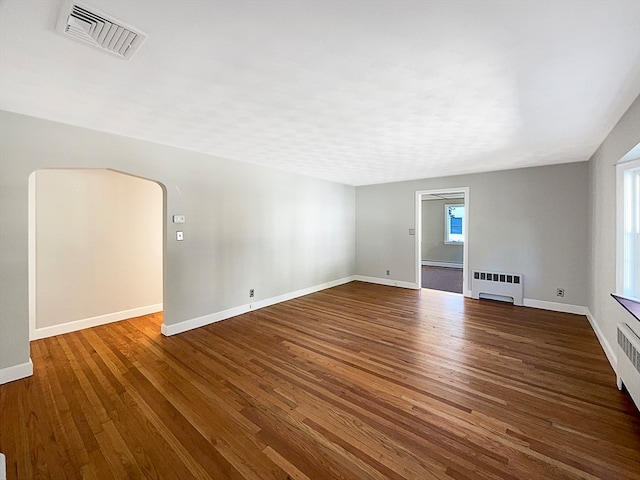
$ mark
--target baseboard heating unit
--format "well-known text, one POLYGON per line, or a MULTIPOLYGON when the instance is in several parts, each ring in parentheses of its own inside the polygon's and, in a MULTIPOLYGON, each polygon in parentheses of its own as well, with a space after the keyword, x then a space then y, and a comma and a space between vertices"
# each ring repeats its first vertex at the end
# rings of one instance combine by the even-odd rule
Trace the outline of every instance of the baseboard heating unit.
POLYGON ((640 410, 640 339, 630 327, 624 323, 620 323, 617 328, 617 380, 618 388, 621 389, 624 385, 638 408, 640 410))
POLYGON ((483 298, 500 299, 509 298, 513 300, 513 304, 523 306, 523 274, 513 273, 478 271, 472 271, 472 298, 478 299, 483 298))

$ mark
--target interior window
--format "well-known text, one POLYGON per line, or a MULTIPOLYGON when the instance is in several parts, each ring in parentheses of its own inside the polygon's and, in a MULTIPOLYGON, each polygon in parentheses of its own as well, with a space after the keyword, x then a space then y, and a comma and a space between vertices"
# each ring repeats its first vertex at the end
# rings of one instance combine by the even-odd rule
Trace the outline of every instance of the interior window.
POLYGON ((444 243, 464 243, 464 234, 463 229, 465 208, 463 204, 445 204, 445 232, 444 243))
POLYGON ((622 258, 618 259, 618 289, 622 296, 640 299, 640 159, 618 164, 618 219, 618 255, 622 258))

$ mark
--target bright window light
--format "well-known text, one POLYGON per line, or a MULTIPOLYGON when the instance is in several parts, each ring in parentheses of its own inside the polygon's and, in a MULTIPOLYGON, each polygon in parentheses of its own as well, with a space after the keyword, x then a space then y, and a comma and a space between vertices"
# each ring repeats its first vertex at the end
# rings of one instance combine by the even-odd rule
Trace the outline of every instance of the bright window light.
POLYGON ((460 244, 464 243, 464 233, 463 229, 465 209, 464 204, 445 204, 445 227, 444 244, 460 244))
POLYGON ((622 270, 618 274, 620 284, 618 289, 623 296, 632 298, 640 299, 640 159, 635 161, 619 164, 619 178, 618 187, 621 191, 621 201, 617 207, 623 209, 619 213, 621 220, 619 227, 619 235, 621 235, 621 248, 618 254, 622 256, 618 263, 618 268, 622 270))

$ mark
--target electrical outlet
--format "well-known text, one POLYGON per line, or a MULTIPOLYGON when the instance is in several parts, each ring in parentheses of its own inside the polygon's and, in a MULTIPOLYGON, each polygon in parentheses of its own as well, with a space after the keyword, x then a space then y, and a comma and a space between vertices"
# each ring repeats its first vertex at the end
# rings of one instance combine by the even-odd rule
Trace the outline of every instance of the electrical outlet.
POLYGON ((565 290, 562 288, 558 288, 556 292, 556 295, 559 297, 564 297, 565 293, 565 290))
POLYGON ((250 298, 254 297, 254 289, 250 289, 249 292, 249 296, 250 298))
POLYGON ((390 274, 390 270, 386 270, 386 275, 389 276, 390 274))

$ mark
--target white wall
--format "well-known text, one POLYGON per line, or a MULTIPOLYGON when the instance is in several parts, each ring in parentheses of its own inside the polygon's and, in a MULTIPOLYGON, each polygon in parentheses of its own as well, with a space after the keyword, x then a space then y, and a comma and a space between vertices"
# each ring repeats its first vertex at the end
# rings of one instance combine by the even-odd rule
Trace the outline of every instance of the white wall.
POLYGON ((28 178, 33 171, 46 168, 110 168, 157 181, 165 186, 167 224, 164 269, 164 323, 173 325, 250 303, 247 290, 255 288, 255 302, 346 278, 354 274, 355 252, 355 226, 354 188, 272 169, 89 130, 7 112, 0 112, 0 370, 29 363, 28 326, 28 178), (169 221, 174 214, 186 215, 184 242, 175 242, 175 232, 178 228, 169 221))
POLYGON ((445 244, 444 239, 445 226, 444 222, 445 216, 445 205, 450 204, 464 204, 464 199, 457 199, 453 200, 426 200, 422 201, 422 235, 421 256, 423 261, 428 261, 454 263, 463 264, 463 245, 445 244))
POLYGON ((470 276, 472 270, 481 269, 520 273, 524 275, 524 296, 530 300, 585 307, 587 303, 587 236, 588 168, 586 162, 577 163, 540 167, 358 187, 356 191, 356 271, 358 275, 384 278, 386 268, 391 270, 391 280, 417 284, 415 276, 417 262, 414 236, 408 234, 408 228, 414 228, 415 216, 415 192, 420 190, 470 188, 468 202, 469 229, 467 235, 469 253, 467 269, 470 276), (560 287, 565 289, 565 298, 556 297, 556 290, 560 287))
POLYGON ((51 328, 74 322, 105 316, 111 320, 129 318, 145 308, 151 312, 161 310, 162 296, 163 213, 163 193, 159 185, 150 181, 102 169, 43 169, 35 172, 35 311, 35 327, 41 334, 56 333, 60 330, 51 328))
MULTIPOLYGON (((630 317, 610 295, 616 288, 616 172, 615 163, 640 142, 640 97, 638 97, 591 158, 589 162, 589 189, 591 193, 589 205, 589 254, 590 258, 589 283, 589 308, 594 326, 614 368, 616 363, 614 352, 616 341, 616 326, 619 322, 628 321, 630 317)), ((640 330, 635 323, 630 322, 639 335, 640 330)))

